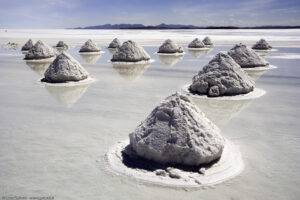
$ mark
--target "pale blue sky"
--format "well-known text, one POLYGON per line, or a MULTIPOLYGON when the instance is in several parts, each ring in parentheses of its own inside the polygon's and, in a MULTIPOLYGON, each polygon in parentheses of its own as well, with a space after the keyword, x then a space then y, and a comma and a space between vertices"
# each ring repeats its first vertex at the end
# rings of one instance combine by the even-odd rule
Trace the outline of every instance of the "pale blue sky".
POLYGON ((177 0, 81 0, 0 0, 0 28, 62 28, 82 26, 99 25, 109 23, 113 24, 118 23, 141 23, 147 25, 155 25, 163 22, 169 24, 189 24, 202 26, 213 25, 221 25, 248 26, 271 25, 300 25, 300 0, 254 0, 250 1, 236 0, 185 0, 181 1, 177 0))

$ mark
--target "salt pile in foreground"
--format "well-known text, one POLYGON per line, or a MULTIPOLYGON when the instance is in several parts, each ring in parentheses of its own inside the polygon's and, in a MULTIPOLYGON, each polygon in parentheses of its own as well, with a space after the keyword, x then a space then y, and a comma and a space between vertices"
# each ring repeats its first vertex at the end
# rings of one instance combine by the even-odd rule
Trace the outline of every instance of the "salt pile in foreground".
POLYGON ((64 52, 59 55, 56 58, 47 69, 44 74, 45 77, 41 80, 44 82, 55 83, 63 83, 73 81, 79 81, 84 80, 88 78, 88 72, 81 66, 82 65, 71 56, 65 52, 64 52))
POLYGON ((53 48, 52 48, 43 42, 44 41, 38 40, 35 45, 27 52, 25 56, 25 60, 39 60, 43 59, 52 58, 56 56, 56 54, 53 48))
POLYGON ((220 52, 205 66, 203 68, 198 74, 193 77, 193 83, 189 86, 189 90, 193 93, 210 96, 211 97, 215 97, 227 95, 236 95, 248 93, 254 90, 254 82, 250 78, 232 58, 226 53, 220 52))

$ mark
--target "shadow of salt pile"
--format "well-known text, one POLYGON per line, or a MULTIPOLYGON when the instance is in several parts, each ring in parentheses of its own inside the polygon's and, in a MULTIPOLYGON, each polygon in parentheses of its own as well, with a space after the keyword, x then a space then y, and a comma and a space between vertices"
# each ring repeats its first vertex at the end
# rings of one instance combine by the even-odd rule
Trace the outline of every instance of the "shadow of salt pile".
POLYGON ((100 58, 102 54, 80 54, 81 57, 86 63, 91 64, 95 64, 100 58))
POLYGON ((192 50, 188 49, 188 51, 193 57, 197 59, 198 58, 202 55, 209 53, 209 50, 192 50))
POLYGON ((166 66, 171 67, 178 63, 179 61, 183 59, 184 55, 177 55, 179 56, 171 55, 158 55, 159 58, 162 63, 166 66))
POLYGON ((238 116, 240 112, 249 106, 252 101, 253 100, 242 100, 238 101, 222 100, 206 99, 192 98, 193 102, 204 112, 208 119, 209 119, 219 127, 222 127, 228 124, 231 120, 232 119, 238 116))
POLYGON ((113 68, 118 72, 120 76, 126 80, 126 81, 133 82, 143 74, 147 69, 150 65, 150 63, 146 64, 135 64, 129 65, 113 64, 113 68))
POLYGON ((73 106, 82 96, 87 90, 90 84, 88 82, 87 84, 79 85, 61 86, 46 84, 45 85, 46 90, 63 106, 69 108, 73 106))
POLYGON ((35 72, 39 75, 39 76, 44 77, 44 73, 51 63, 52 62, 30 62, 30 61, 28 62, 27 60, 26 65, 28 66, 35 72))

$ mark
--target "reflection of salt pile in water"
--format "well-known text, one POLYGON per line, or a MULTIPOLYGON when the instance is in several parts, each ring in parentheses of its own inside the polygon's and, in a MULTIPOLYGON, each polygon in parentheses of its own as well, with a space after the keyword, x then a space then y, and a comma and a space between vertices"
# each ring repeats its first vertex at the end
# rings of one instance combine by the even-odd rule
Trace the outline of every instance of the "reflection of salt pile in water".
POLYGON ((26 51, 30 50, 33 46, 33 44, 32 39, 29 39, 23 46, 21 49, 22 51, 26 51))
POLYGON ((95 44, 92 40, 88 39, 90 40, 86 41, 80 49, 79 52, 82 53, 92 53, 99 52, 99 53, 101 52, 101 48, 98 47, 96 43, 95 44))
POLYGON ((253 70, 247 70, 246 72, 253 81, 254 81, 261 77, 267 70, 257 70, 259 71, 253 70))
POLYGON ((66 86, 59 86, 47 84, 46 83, 45 87, 48 92, 62 105, 66 107, 70 107, 80 99, 82 95, 86 92, 89 86, 89 84, 76 85, 66 86))
POLYGON ((49 66, 52 63, 50 62, 26 62, 26 66, 27 65, 34 71, 39 75, 42 77, 43 77, 46 70, 49 66))
POLYGON ((150 63, 146 64, 132 65, 123 65, 113 64, 113 68, 118 72, 121 77, 128 81, 134 81, 144 73, 150 65, 150 63))
POLYGON ((4 48, 13 50, 17 50, 19 48, 19 44, 12 42, 8 42, 7 44, 2 47, 4 48))
POLYGON ((88 78, 88 73, 81 65, 78 61, 77 61, 71 56, 65 52, 64 52, 59 55, 56 58, 51 64, 45 72, 45 78, 42 79, 43 82, 56 83, 62 83, 72 81, 80 81, 88 78))
POLYGON ((206 49, 205 50, 201 50, 201 48, 200 48, 197 50, 188 49, 188 51, 193 57, 198 58, 202 55, 205 54, 206 54, 210 51, 206 49))
POLYGON ((56 45, 57 48, 61 48, 68 49, 68 45, 64 42, 63 41, 59 41, 56 45))
POLYGON ((209 119, 218 126, 221 127, 227 125, 230 121, 232 119, 238 116, 240 112, 246 108, 251 102, 251 100, 244 100, 238 101, 224 100, 206 99, 196 98, 192 98, 194 102, 209 119))
POLYGON ((222 182, 235 176, 241 172, 243 165, 239 151, 227 140, 220 135, 220 130, 209 120, 205 116, 191 101, 187 96, 176 93, 167 98, 151 112, 149 116, 138 126, 134 132, 130 134, 130 143, 124 142, 113 147, 105 156, 111 170, 136 178, 140 180, 165 185, 191 187, 199 187, 199 185, 210 185, 222 182))
POLYGON ((252 46, 252 49, 257 50, 268 50, 272 49, 272 46, 269 45, 266 40, 262 39, 260 39, 257 43, 252 46))
POLYGON ((237 44, 239 45, 235 45, 228 53, 235 61, 237 63, 243 68, 251 68, 264 66, 268 66, 269 64, 265 59, 260 56, 253 50, 247 47, 246 45, 242 44, 237 44))
POLYGON ((205 37, 202 41, 206 47, 212 47, 213 45, 213 43, 210 37, 206 36, 208 37, 205 37))
POLYGON ((80 55, 86 63, 90 64, 94 64, 98 61, 101 56, 101 54, 80 54, 80 55))
POLYGON ((193 77, 193 83, 189 87, 190 92, 202 95, 206 95, 212 97, 222 96, 227 95, 236 95, 248 93, 254 90, 254 82, 250 78, 240 67, 228 54, 220 52, 205 66, 203 68, 198 74, 193 77))
POLYGON ((116 38, 109 44, 108 48, 119 48, 121 45, 121 43, 118 38, 116 38))
POLYGON ((30 49, 25 55, 25 60, 40 60, 44 59, 53 58, 57 55, 56 54, 53 48, 52 48, 40 40, 38 41, 37 41, 35 45, 31 48, 30 49))
POLYGON ((170 67, 173 66, 179 62, 179 61, 183 59, 184 55, 180 55, 176 56, 172 55, 158 55, 159 58, 162 63, 165 63, 163 64, 170 67))
POLYGON ((187 46, 190 48, 205 48, 205 44, 197 38, 196 38, 187 46))
POLYGON ((148 54, 143 48, 133 41, 129 40, 125 42, 124 42, 120 48, 114 53, 112 58, 111 61, 114 62, 131 62, 148 61, 150 60, 150 56, 148 54))
POLYGON ((165 40, 163 44, 159 47, 159 49, 158 53, 174 54, 175 53, 183 53, 183 48, 177 44, 173 41, 169 39, 168 39, 166 40, 165 40))

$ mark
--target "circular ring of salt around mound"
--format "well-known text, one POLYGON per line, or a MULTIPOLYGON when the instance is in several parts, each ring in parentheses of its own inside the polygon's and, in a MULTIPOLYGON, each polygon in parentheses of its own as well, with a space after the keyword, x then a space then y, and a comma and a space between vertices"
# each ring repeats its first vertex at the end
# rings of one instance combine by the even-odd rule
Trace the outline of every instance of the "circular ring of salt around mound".
POLYGON ((214 45, 205 45, 205 47, 210 49, 214 47, 214 45))
POLYGON ((37 80, 40 81, 38 82, 44 85, 59 86, 71 86, 82 85, 89 84, 96 81, 96 79, 89 77, 88 78, 80 81, 72 81, 61 83, 54 83, 44 82, 40 80, 42 79, 37 80))
POLYGON ((108 171, 115 174, 128 177, 133 178, 138 181, 165 186, 172 187, 197 188, 201 187, 205 187, 215 185, 231 179, 239 175, 244 169, 244 165, 241 154, 238 147, 228 140, 225 140, 225 144, 221 158, 215 163, 210 167, 205 169, 205 174, 201 174, 197 172, 192 172, 180 170, 181 179, 171 178, 168 176, 159 176, 155 174, 155 171, 149 171, 142 169, 128 167, 123 163, 122 152, 129 144, 129 140, 125 140, 111 147, 104 157, 105 166, 108 171))
POLYGON ((55 60, 56 56, 53 56, 53 57, 42 59, 29 59, 27 60, 23 59, 27 62, 38 62, 36 63, 43 62, 51 62, 55 60))
POLYGON ((211 49, 206 47, 202 48, 193 48, 187 47, 188 50, 197 51, 205 51, 211 49))
POLYGON ((242 68, 243 70, 247 72, 248 71, 252 71, 250 72, 255 71, 266 71, 271 69, 275 69, 279 67, 273 65, 269 65, 267 66, 256 67, 250 68, 242 68))
POLYGON ((255 49, 251 49, 257 52, 275 52, 279 50, 277 49, 273 49, 263 50, 255 49))
POLYGON ((21 50, 21 53, 24 54, 28 53, 29 50, 21 50))
POLYGON ((185 85, 181 90, 185 93, 190 95, 190 96, 194 98, 205 99, 222 100, 236 100, 234 101, 243 100, 249 100, 258 98, 264 95, 266 92, 265 90, 258 88, 254 88, 254 90, 253 91, 246 94, 243 94, 231 96, 225 96, 213 97, 209 97, 206 95, 194 94, 192 93, 188 90, 189 86, 190 85, 185 85))
POLYGON ((173 56, 171 55, 176 56, 186 55, 185 54, 185 52, 179 53, 178 52, 174 53, 160 53, 156 52, 153 54, 162 55, 168 55, 173 56))
POLYGON ((145 64, 149 64, 155 62, 155 60, 153 59, 149 59, 151 60, 146 60, 135 62, 130 62, 118 61, 114 61, 108 60, 108 62, 113 64, 116 65, 136 65, 145 64))
POLYGON ((106 52, 103 51, 99 51, 95 52, 79 52, 79 54, 102 54, 106 52))

